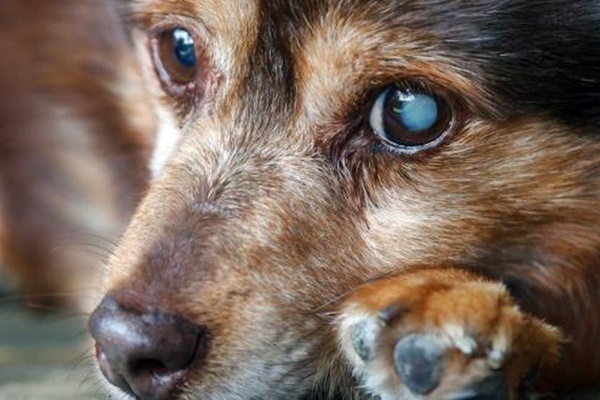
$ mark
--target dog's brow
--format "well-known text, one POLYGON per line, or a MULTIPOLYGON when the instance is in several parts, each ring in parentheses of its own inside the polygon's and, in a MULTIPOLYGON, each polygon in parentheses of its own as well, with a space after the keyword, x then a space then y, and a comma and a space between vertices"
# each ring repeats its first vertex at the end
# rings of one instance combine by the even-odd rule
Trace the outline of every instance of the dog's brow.
POLYGON ((158 23, 176 24, 178 20, 188 21, 192 23, 200 24, 210 32, 235 35, 238 41, 242 42, 250 37, 238 35, 242 29, 246 31, 255 24, 256 14, 254 1, 229 2, 188 0, 168 3, 152 0, 145 2, 130 0, 124 10, 129 16, 130 20, 148 25, 158 23))
POLYGON ((398 23, 383 26, 376 21, 378 15, 375 11, 366 18, 363 13, 348 16, 345 10, 334 10, 323 16, 310 27, 309 33, 303 39, 297 56, 299 85, 303 102, 310 119, 326 123, 327 118, 352 105, 362 103, 372 90, 409 79, 420 79, 453 93, 480 115, 493 115, 495 110, 493 96, 486 88, 478 75, 458 59, 447 54, 428 32, 419 32, 398 23))

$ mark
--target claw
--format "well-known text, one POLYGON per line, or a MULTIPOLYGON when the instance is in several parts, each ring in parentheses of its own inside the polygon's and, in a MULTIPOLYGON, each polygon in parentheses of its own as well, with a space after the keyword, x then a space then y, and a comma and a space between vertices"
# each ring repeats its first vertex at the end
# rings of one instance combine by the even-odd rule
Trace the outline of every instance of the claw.
POLYGON ((477 342, 472 338, 468 336, 464 336, 454 342, 455 346, 464 354, 468 356, 470 356, 474 354, 477 348, 477 342))
POLYGON ((504 358, 503 354, 495 353, 491 353, 487 359, 487 363, 488 367, 492 370, 497 370, 501 368, 503 364, 503 360, 504 358))

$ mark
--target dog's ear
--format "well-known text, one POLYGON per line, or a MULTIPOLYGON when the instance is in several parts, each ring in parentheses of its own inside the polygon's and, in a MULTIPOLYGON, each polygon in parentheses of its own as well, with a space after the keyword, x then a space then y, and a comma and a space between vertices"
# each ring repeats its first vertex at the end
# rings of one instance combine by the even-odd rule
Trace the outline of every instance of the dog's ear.
POLYGON ((545 1, 541 0, 512 0, 499 2, 478 0, 469 3, 468 7, 459 6, 456 2, 424 1, 430 6, 408 11, 402 7, 397 7, 394 11, 403 24, 417 30, 433 33, 442 52, 473 73, 472 79, 478 80, 494 94, 497 104, 507 114, 528 114, 535 113, 553 117, 569 125, 578 125, 596 133, 600 127, 600 33, 600 4, 594 0, 579 0, 574 3, 566 0, 545 1))
MULTIPOLYGON (((485 54, 483 71, 494 89, 509 107, 512 113, 525 113, 536 112, 551 116, 571 125, 575 124, 581 127, 596 127, 590 130, 597 134, 600 124, 600 30, 600 6, 597 1, 587 0, 576 1, 576 6, 564 0, 554 1, 537 1, 516 0, 496 3, 484 2, 470 23, 477 25, 460 45, 467 49, 470 58, 479 59, 485 54)), ((458 20, 455 26, 461 26, 458 20)))
POLYGON ((519 1, 498 13, 498 18, 493 27, 496 45, 505 47, 491 63, 497 88, 518 102, 519 106, 525 109, 530 107, 549 114, 571 124, 597 128, 592 130, 597 134, 600 127, 600 45, 600 4, 596 1, 583 0, 576 2, 576 8, 571 2, 561 1, 519 1))

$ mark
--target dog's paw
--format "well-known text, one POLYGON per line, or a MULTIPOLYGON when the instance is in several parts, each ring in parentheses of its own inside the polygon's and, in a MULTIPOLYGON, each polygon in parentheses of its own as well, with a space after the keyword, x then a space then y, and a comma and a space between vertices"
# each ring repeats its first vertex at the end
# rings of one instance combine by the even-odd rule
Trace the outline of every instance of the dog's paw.
POLYGON ((529 390, 539 371, 555 362, 558 357, 561 337, 558 330, 523 312, 515 305, 503 285, 483 280, 467 272, 455 270, 421 270, 367 285, 359 290, 344 302, 338 322, 339 338, 342 350, 366 391, 379 399, 503 400, 516 399, 521 392, 529 390))

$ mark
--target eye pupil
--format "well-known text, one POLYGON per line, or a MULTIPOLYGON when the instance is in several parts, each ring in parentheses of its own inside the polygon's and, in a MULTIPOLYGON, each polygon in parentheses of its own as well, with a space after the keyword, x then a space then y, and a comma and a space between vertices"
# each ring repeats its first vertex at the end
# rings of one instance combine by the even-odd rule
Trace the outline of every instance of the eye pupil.
POLYGON ((408 132, 416 133, 428 130, 434 126, 438 119, 438 106, 436 100, 431 96, 423 94, 414 94, 397 90, 392 90, 390 94, 390 104, 389 109, 395 114, 395 118, 405 127, 408 132))
POLYGON ((174 54, 178 62, 183 66, 187 68, 192 68, 197 65, 197 61, 194 40, 190 33, 186 29, 178 28, 172 32, 174 54))

